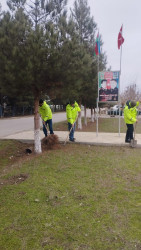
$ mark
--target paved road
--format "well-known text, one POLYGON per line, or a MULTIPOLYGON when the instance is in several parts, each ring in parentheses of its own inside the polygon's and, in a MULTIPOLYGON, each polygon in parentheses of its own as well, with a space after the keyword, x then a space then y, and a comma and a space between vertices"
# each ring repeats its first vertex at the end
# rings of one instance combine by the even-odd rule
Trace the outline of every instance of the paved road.
MULTIPOLYGON (((33 130, 34 128, 34 116, 29 116, 31 117, 21 117, 0 119, 0 136, 1 138, 12 134, 20 132, 25 131, 33 130)), ((53 114, 53 122, 59 122, 65 120, 66 120, 66 116, 65 112, 63 112, 59 113, 53 114)))
MULTIPOLYGON (((20 132, 32 130, 34 129, 34 117, 32 116, 28 117, 21 117, 0 119, 0 138, 2 138, 6 136, 20 132)), ((59 112, 61 113, 57 113, 53 114, 53 123, 60 122, 66 120, 66 113, 64 112, 59 112)), ((90 110, 88 110, 88 116, 90 116, 90 110)), ((82 110, 82 115, 83 117, 84 113, 82 110)))

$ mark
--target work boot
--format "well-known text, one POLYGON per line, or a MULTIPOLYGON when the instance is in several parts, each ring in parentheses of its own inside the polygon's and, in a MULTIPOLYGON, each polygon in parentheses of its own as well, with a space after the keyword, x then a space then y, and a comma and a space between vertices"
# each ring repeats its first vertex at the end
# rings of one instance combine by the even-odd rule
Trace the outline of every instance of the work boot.
POLYGON ((75 138, 71 139, 69 139, 69 141, 74 142, 75 142, 75 138))
POLYGON ((124 143, 130 143, 132 141, 129 139, 124 141, 126 142, 124 143))

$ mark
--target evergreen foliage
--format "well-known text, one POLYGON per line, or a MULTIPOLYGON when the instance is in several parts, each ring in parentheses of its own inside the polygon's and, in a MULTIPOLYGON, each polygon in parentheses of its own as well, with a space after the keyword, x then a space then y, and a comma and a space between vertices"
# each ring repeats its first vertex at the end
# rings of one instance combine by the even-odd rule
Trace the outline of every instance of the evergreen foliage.
MULTIPOLYGON (((0 11, 0 91, 1 95, 6 95, 13 105, 24 102, 34 100, 35 116, 38 116, 38 108, 39 98, 48 95, 57 104, 65 104, 72 96, 90 107, 93 107, 97 96, 97 62, 93 55, 94 50, 95 36, 97 29, 97 25, 94 20, 90 15, 90 8, 88 7, 87 0, 75 0, 74 4, 74 8, 71 12, 70 18, 68 17, 66 8, 67 0, 41 0, 43 1, 34 0, 34 2, 30 0, 8 0, 7 3, 10 10, 7 12, 0 11)), ((102 52, 99 59, 100 70, 104 69, 106 65, 106 55, 102 52)), ((40 119, 36 117, 35 121, 40 119)), ((39 123, 35 127, 39 127, 39 123)), ((102 38, 101 45, 102 47, 102 38)))
MULTIPOLYGON (((67 19, 66 5, 67 1, 60 0, 62 1, 53 0, 48 1, 42 0, 40 3, 36 0, 35 2, 22 0, 9 0, 7 1, 10 11, 4 14, 0 21, 0 49, 1 47, 0 54, 1 58, 0 67, 0 78, 1 92, 16 100, 17 96, 23 96, 30 95, 34 97, 38 95, 39 96, 46 92, 53 100, 57 99, 61 103, 65 103, 70 97, 72 95, 82 100, 87 99, 83 97, 92 84, 92 89, 96 91, 93 86, 97 84, 97 70, 96 72, 97 63, 93 55, 95 35, 97 29, 97 25, 94 21, 93 17, 90 16, 90 8, 88 7, 87 0, 76 0, 74 3, 74 8, 71 12, 71 16, 67 19)), ((100 54, 100 67, 104 68, 106 64, 106 58, 104 54, 100 54)))

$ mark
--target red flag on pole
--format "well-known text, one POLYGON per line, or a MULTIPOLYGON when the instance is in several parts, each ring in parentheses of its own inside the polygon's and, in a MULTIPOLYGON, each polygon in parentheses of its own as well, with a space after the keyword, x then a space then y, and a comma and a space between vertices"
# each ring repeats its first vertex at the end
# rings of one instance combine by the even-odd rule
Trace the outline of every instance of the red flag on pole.
POLYGON ((97 35, 96 42, 95 46, 94 55, 99 55, 100 53, 100 41, 99 32, 97 35))
POLYGON ((123 36, 122 35, 122 25, 119 33, 118 36, 118 49, 120 49, 120 46, 123 44, 124 40, 123 36))

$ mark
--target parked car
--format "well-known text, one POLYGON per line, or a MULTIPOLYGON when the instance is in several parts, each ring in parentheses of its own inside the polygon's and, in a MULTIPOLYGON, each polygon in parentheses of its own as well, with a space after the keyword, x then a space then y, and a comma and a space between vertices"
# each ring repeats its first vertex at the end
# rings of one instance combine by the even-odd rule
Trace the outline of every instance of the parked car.
MULTIPOLYGON (((112 116, 119 115, 119 105, 115 105, 108 110, 108 115, 112 116)), ((120 111, 120 116, 122 116, 123 111, 121 106, 120 111)))
POLYGON ((138 110, 138 115, 141 115, 141 110, 138 110))
POLYGON ((119 105, 113 105, 115 106, 111 107, 112 112, 113 111, 117 111, 119 109, 119 105))

